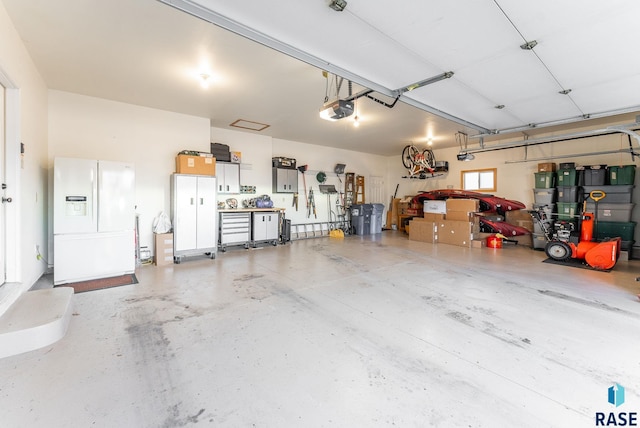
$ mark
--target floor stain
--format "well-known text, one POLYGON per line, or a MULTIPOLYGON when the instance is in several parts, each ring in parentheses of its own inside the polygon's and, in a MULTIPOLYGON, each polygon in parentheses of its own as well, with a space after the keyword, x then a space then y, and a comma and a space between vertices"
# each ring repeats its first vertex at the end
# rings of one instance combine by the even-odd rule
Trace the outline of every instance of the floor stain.
POLYGON ((453 312, 449 312, 445 315, 455 320, 467 325, 472 325, 471 320, 471 316, 468 315, 457 311, 451 311, 453 312))
POLYGON ((599 309, 601 309, 629 316, 635 318, 640 318, 640 315, 615 307, 613 307, 601 302, 588 300, 580 298, 549 290, 537 290, 540 294, 561 299, 562 300, 568 301, 599 309))
POLYGON ((248 281, 261 278, 265 276, 262 274, 246 274, 239 277, 233 279, 234 282, 239 281, 245 282, 248 281))

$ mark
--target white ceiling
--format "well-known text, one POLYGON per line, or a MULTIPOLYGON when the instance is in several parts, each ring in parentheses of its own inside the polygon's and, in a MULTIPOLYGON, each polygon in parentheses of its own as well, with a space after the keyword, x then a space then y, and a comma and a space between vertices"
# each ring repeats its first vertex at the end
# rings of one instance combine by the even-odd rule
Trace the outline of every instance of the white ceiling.
MULTIPOLYGON (((640 28, 634 21, 640 16, 640 2, 632 0, 540 0, 534 3, 510 0, 423 1, 349 0, 345 11, 337 12, 328 7, 329 0, 237 0, 107 0, 2 0, 36 65, 50 88, 210 118, 212 126, 225 128, 238 119, 269 124, 262 134, 279 138, 385 155, 399 154, 407 142, 425 146, 427 137, 433 137, 434 148, 456 146, 455 132, 473 135, 488 131, 505 133, 534 125, 537 130, 561 121, 584 121, 583 116, 596 117, 640 110, 640 55, 635 54, 640 28), (363 96, 356 105, 362 126, 355 128, 351 118, 330 122, 319 119, 318 111, 325 99, 327 80, 320 71, 324 68, 354 82, 353 94, 370 87, 374 98, 390 104, 400 94, 400 101, 392 109, 363 96), (451 70, 454 76, 405 93, 403 88, 451 70), (203 90, 198 83, 198 75, 204 72, 212 75, 210 88, 203 90), (519 46, 534 39, 538 44, 530 51, 519 46), (282 54, 261 44, 267 44, 289 55, 282 54), (260 44, 234 33, 242 33, 260 44)), ((348 97, 346 81, 340 91, 341 98, 348 97)))

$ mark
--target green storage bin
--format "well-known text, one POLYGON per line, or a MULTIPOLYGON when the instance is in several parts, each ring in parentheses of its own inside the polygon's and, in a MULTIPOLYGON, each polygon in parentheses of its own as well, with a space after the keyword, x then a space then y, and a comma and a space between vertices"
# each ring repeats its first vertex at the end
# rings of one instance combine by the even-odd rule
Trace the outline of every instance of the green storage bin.
POLYGON ((596 239, 600 240, 608 238, 621 237, 623 241, 633 241, 634 237, 636 222, 613 222, 599 221, 594 226, 596 239))
POLYGON ((579 208, 580 204, 576 203, 565 203, 559 202, 555 205, 557 205, 557 212, 558 220, 575 220, 575 218, 579 213, 579 208))
POLYGON ((558 180, 558 186, 577 186, 577 173, 575 168, 572 169, 568 169, 560 170, 558 173, 557 182, 558 180))
POLYGON ((635 180, 635 165, 626 165, 624 166, 610 166, 608 171, 609 179, 609 184, 614 185, 633 185, 635 180))
POLYGON ((538 172, 534 173, 535 177, 535 188, 542 189, 546 189, 553 188, 557 185, 555 184, 556 178, 556 172, 538 172))

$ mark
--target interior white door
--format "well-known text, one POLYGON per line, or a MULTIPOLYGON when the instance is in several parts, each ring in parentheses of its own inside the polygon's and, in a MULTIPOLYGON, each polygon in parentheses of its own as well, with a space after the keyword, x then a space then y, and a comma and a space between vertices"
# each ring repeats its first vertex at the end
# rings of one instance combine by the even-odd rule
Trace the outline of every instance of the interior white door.
POLYGON ((217 239, 216 236, 216 204, 216 177, 206 177, 198 176, 197 193, 197 247, 192 248, 215 248, 217 239))
POLYGON ((174 196, 175 200, 174 225, 174 247, 175 251, 189 250, 197 248, 197 180, 198 176, 180 175, 174 175, 174 196))
MULTIPOLYGON (((5 110, 6 100, 4 87, 0 84, 0 182, 2 186, 0 190, 0 195, 5 199, 5 185, 6 181, 5 172, 5 161, 4 157, 6 144, 4 124, 6 123, 5 110)), ((5 283, 6 275, 6 259, 5 255, 6 249, 5 220, 5 202, 0 205, 0 286, 5 283)))

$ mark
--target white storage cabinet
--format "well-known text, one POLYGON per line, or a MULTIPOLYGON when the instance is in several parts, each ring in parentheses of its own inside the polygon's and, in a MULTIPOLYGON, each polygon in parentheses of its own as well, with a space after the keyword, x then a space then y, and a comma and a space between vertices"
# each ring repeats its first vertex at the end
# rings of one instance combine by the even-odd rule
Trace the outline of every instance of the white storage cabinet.
POLYGON ((174 263, 180 263, 183 256, 206 254, 214 259, 217 248, 217 212, 216 189, 216 177, 209 176, 182 174, 173 174, 171 184, 172 206, 172 218, 174 237, 174 263))
POLYGON ((252 240, 254 247, 257 242, 269 242, 276 247, 279 239, 279 212, 252 212, 252 240))
POLYGON ((220 249, 225 252, 227 246, 239 245, 243 245, 248 250, 251 240, 251 212, 220 212, 220 249))
POLYGON ((216 177, 218 181, 217 186, 218 193, 223 194, 236 194, 240 193, 240 164, 236 163, 220 162, 216 162, 216 177))

